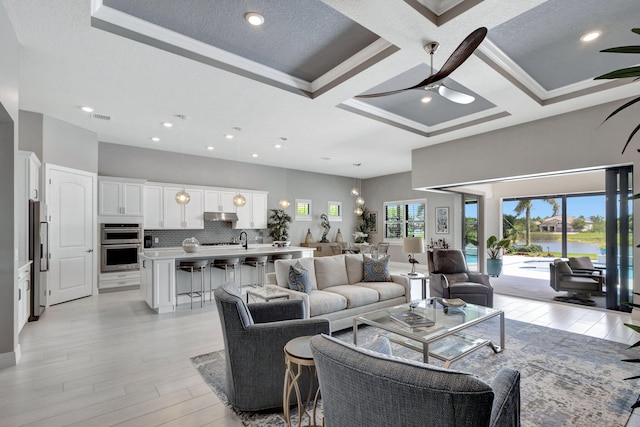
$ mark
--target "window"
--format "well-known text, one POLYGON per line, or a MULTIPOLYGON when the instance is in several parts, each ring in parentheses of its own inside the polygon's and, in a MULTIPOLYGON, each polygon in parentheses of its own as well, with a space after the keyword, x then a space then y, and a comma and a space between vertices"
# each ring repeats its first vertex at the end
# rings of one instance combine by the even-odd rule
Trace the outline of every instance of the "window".
POLYGON ((312 221, 312 204, 311 200, 301 199, 296 199, 295 204, 295 221, 312 221))
POLYGON ((334 221, 342 221, 342 202, 330 201, 328 203, 328 219, 334 221))
POLYGON ((425 201, 400 201, 398 202, 386 202, 384 205, 384 240, 400 240, 405 237, 425 237, 425 201))

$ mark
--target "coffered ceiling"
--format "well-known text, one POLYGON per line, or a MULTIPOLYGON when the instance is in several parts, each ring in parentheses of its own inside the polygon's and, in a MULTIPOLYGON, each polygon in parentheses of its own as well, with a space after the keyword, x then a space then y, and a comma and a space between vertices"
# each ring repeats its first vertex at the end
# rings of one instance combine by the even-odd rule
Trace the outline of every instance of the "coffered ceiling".
POLYGON ((20 108, 41 113, 96 131, 100 141, 194 154, 348 176, 369 177, 410 170, 411 150, 640 94, 640 83, 593 81, 593 76, 638 63, 637 56, 599 53, 602 48, 639 43, 631 28, 639 26, 637 0, 534 0, 511 2, 496 0, 379 0, 375 1, 313 0, 183 0, 94 0, 90 3, 79 0, 3 0, 21 44, 20 108), (432 60, 436 71, 469 33, 481 26, 488 27, 488 35, 476 52, 444 81, 448 87, 476 98, 471 104, 457 104, 431 91, 431 102, 421 103, 425 90, 413 90, 378 98, 355 98, 360 95, 410 87, 430 76, 430 58, 423 46, 432 40, 441 43, 432 60), (252 27, 244 18, 251 11, 263 15, 265 24, 252 27), (590 31, 600 31, 600 37, 588 44, 579 38, 590 31), (96 110, 90 114, 79 109, 87 104, 96 110), (163 128, 162 122, 175 122, 174 128, 163 128), (188 116, 184 122, 175 118, 180 114, 188 116))

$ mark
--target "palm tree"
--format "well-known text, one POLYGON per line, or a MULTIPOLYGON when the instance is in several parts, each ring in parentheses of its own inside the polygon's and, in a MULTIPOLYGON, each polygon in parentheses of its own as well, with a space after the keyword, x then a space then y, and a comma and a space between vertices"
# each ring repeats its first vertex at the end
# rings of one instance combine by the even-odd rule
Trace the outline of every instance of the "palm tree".
MULTIPOLYGON (((525 230, 525 239, 527 247, 531 244, 530 237, 530 226, 531 218, 532 200, 528 199, 520 200, 514 209, 514 213, 518 216, 525 212, 525 221, 526 225, 525 230)), ((552 208, 552 216, 556 216, 560 208, 560 206, 556 199, 551 198, 542 200, 550 204, 552 208)))

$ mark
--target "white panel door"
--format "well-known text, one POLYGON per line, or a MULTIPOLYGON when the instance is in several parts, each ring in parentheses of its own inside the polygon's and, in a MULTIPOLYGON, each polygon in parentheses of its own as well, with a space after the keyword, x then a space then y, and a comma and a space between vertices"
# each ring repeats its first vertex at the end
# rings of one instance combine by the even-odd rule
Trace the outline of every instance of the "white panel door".
POLYGON ((235 192, 231 191, 220 191, 220 196, 221 212, 236 212, 237 210, 236 206, 232 203, 235 196, 235 192))
POLYGON ((94 250, 96 233, 94 223, 94 190, 95 174, 52 166, 48 170, 48 187, 46 196, 49 210, 50 256, 50 270, 48 274, 48 286, 50 291, 49 304, 55 304, 92 295, 95 275, 94 250))

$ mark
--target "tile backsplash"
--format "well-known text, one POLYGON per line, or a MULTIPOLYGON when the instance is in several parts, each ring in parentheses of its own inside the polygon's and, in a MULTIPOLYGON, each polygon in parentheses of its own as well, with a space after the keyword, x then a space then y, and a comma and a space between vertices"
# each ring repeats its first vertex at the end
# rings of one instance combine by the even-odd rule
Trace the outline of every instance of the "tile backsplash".
POLYGON ((250 229, 244 230, 231 228, 231 223, 227 222, 215 222, 205 221, 204 229, 179 230, 145 230, 143 234, 152 236, 152 247, 170 247, 181 246, 182 242, 185 238, 194 237, 201 243, 216 243, 238 241, 241 231, 246 231, 249 243, 263 243, 263 237, 270 241, 267 230, 260 230, 250 229), (158 237, 158 244, 154 241, 158 237))

